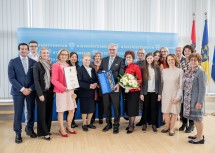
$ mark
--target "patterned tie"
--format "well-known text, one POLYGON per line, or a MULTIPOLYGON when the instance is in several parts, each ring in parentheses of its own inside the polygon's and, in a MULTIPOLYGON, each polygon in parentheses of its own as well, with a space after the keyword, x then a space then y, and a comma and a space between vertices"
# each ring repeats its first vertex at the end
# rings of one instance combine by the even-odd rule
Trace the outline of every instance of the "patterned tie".
POLYGON ((27 67, 27 59, 26 58, 22 58, 23 65, 25 73, 26 75, 28 70, 27 67))
POLYGON ((114 58, 110 58, 109 60, 109 64, 108 69, 110 69, 113 62, 114 58))

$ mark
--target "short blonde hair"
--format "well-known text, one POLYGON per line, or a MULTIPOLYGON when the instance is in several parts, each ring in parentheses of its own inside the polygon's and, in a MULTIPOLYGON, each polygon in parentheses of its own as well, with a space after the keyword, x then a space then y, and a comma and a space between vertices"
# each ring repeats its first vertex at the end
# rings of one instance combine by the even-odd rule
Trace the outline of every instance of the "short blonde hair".
POLYGON ((91 55, 89 53, 85 53, 84 55, 83 53, 82 59, 85 57, 90 57, 91 59, 91 55))
POLYGON ((59 50, 57 55, 57 59, 60 60, 60 56, 61 52, 66 51, 68 54, 67 60, 68 58, 69 60, 69 51, 66 49, 64 48, 59 50))
POLYGON ((40 56, 42 52, 44 50, 48 50, 48 51, 50 50, 46 47, 44 47, 40 49, 40 56))
POLYGON ((96 52, 95 54, 94 52, 93 58, 95 61, 95 56, 100 55, 101 60, 102 58, 102 53, 100 52, 96 52))

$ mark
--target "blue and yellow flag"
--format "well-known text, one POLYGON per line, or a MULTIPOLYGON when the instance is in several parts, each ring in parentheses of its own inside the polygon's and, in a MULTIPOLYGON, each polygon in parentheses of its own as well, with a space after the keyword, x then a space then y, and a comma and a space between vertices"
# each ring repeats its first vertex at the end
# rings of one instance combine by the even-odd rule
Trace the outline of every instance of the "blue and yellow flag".
POLYGON ((201 64, 202 68, 205 72, 206 73, 208 78, 207 77, 208 82, 210 79, 209 60, 209 54, 208 39, 208 31, 207 18, 205 21, 203 36, 202 43, 201 56, 202 54, 202 62, 201 64))
POLYGON ((212 70, 211 75, 212 79, 215 81, 215 46, 214 48, 213 61, 211 62, 213 62, 212 66, 212 70))

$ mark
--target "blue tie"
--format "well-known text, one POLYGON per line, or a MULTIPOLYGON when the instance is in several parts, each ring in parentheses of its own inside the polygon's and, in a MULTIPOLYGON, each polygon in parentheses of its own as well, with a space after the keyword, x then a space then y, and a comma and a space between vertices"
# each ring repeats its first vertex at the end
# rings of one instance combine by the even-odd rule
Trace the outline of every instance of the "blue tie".
POLYGON ((110 69, 114 59, 112 58, 109 59, 109 64, 108 69, 110 69))
POLYGON ((27 62, 26 58, 22 58, 24 70, 25 72, 26 75, 28 70, 27 67, 27 62))

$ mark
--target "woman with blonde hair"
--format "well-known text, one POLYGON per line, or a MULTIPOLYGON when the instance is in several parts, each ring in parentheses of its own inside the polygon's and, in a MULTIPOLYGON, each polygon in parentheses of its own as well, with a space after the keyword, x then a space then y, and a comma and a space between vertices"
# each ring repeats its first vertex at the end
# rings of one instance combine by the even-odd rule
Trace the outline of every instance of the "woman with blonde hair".
POLYGON ((63 116, 65 111, 67 111, 69 112, 67 118, 67 128, 68 132, 72 134, 76 134, 76 130, 75 132, 71 127, 71 123, 74 116, 74 111, 77 106, 76 107, 76 102, 74 96, 74 90, 71 90, 67 89, 66 84, 66 82, 64 74, 64 68, 69 67, 69 63, 68 65, 66 62, 69 58, 69 53, 67 49, 61 49, 58 53, 57 58, 58 60, 59 61, 52 65, 52 82, 54 86, 54 91, 56 94, 56 106, 58 114, 58 120, 60 127, 59 133, 60 133, 62 137, 68 137, 68 135, 63 124, 63 116))
POLYGON ((37 95, 36 93, 37 111, 37 135, 39 136, 43 136, 43 139, 48 140, 50 140, 50 133, 52 118, 53 100, 54 94, 53 90, 53 86, 51 83, 51 71, 52 63, 49 56, 49 52, 48 48, 43 48, 40 50, 40 54, 38 62, 35 63, 33 68, 33 72, 35 88, 37 95))
POLYGON ((95 129, 97 128, 92 124, 91 123, 91 119, 95 110, 95 99, 94 101, 95 95, 95 90, 97 86, 98 81, 96 72, 94 68, 90 67, 90 64, 91 58, 90 54, 85 54, 82 56, 82 60, 83 64, 82 66, 78 68, 78 79, 80 87, 78 91, 79 92, 80 104, 80 108, 82 116, 83 125, 82 126, 83 131, 87 132, 88 130, 88 128, 95 129))

